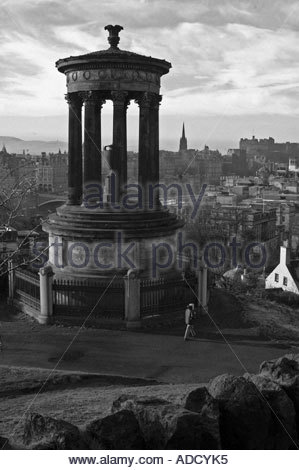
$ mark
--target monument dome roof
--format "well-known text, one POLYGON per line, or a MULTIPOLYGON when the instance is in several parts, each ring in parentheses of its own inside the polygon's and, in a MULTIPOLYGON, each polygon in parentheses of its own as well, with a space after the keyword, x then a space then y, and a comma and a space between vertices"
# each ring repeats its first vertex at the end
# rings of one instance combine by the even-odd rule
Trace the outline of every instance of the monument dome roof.
POLYGON ((96 51, 76 56, 70 56, 66 58, 60 59, 56 62, 56 66, 60 72, 65 73, 74 70, 75 67, 78 70, 83 69, 88 67, 97 68, 119 64, 129 67, 131 66, 136 67, 154 68, 161 75, 168 73, 169 69, 171 68, 171 64, 163 59, 159 59, 147 56, 130 51, 119 49, 118 45, 119 39, 118 32, 124 28, 118 25, 109 25, 104 28, 109 31, 108 41, 110 45, 108 49, 96 51))

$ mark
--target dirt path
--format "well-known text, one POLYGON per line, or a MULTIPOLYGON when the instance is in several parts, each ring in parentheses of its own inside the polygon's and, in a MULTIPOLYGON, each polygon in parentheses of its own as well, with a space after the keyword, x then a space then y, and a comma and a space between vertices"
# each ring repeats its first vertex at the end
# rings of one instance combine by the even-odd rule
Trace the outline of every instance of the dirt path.
POLYGON ((252 341, 242 341, 238 338, 229 337, 230 347, 220 338, 216 340, 209 340, 201 338, 186 342, 183 341, 183 326, 181 336, 160 335, 122 331, 87 329, 80 330, 76 327, 42 326, 24 316, 11 313, 8 319, 0 317, 1 331, 4 341, 4 349, 0 356, 0 365, 32 367, 37 367, 51 370, 54 367, 59 370, 81 371, 106 375, 137 377, 145 379, 152 379, 164 382, 184 383, 204 382, 215 376, 224 372, 239 374, 244 372, 244 368, 250 371, 256 371, 260 363, 264 360, 272 358, 288 351, 288 347, 280 346, 270 342, 252 341))

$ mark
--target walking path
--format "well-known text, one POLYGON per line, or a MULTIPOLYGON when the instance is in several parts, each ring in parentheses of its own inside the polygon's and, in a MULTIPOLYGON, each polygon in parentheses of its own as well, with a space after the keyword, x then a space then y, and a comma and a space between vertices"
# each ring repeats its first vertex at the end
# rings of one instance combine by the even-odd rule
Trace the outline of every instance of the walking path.
POLYGON ((89 372, 132 377, 149 378, 165 382, 186 383, 205 382, 217 375, 227 372, 234 374, 243 374, 246 370, 250 372, 257 372, 260 363, 265 360, 278 357, 291 351, 287 346, 281 346, 271 342, 230 340, 230 348, 222 339, 216 340, 206 340, 199 337, 189 341, 183 342, 184 325, 182 325, 182 336, 176 336, 134 332, 107 330, 82 329, 74 341, 72 340, 78 331, 77 327, 68 328, 53 326, 41 326, 31 320, 7 315, 2 317, 0 309, 1 334, 4 348, 0 355, 1 365, 36 367, 51 369, 57 365, 57 369, 89 372))

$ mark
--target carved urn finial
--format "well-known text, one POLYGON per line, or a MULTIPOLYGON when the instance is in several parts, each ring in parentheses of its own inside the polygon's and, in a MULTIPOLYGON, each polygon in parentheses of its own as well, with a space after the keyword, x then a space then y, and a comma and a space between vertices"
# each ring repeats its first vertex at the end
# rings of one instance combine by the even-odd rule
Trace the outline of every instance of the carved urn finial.
POLYGON ((119 25, 108 25, 103 29, 108 30, 109 34, 108 41, 111 47, 116 48, 118 47, 118 44, 120 40, 119 36, 119 32, 124 29, 123 28, 123 27, 119 25))

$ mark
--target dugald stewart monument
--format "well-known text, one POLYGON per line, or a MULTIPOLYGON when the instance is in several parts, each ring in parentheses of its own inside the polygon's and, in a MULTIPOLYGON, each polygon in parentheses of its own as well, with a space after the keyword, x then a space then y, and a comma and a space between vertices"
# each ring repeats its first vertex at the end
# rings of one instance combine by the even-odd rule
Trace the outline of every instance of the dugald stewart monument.
POLYGON ((56 64, 58 71, 66 75, 67 90, 66 99, 69 107, 68 200, 51 215, 43 228, 49 235, 49 260, 53 268, 56 278, 73 279, 101 278, 109 283, 112 275, 123 276, 130 269, 136 270, 145 278, 151 278, 152 244, 168 241, 175 251, 175 244, 172 239, 182 222, 160 204, 158 191, 159 177, 159 108, 161 100, 160 89, 161 77, 169 72, 171 64, 167 61, 122 50, 118 47, 122 25, 109 25, 105 27, 109 34, 107 49, 58 60, 56 64), (132 100, 139 104, 139 144, 137 193, 132 191, 127 183, 127 109, 132 100), (102 152, 101 131, 101 110, 107 100, 113 101, 113 143, 102 152), (130 261, 126 263, 116 254, 126 247, 130 253, 130 261), (110 173, 104 182, 102 176, 103 158, 110 167, 110 173), (84 131, 84 145, 82 145, 82 127, 84 131), (84 120, 81 114, 84 108, 84 120))

